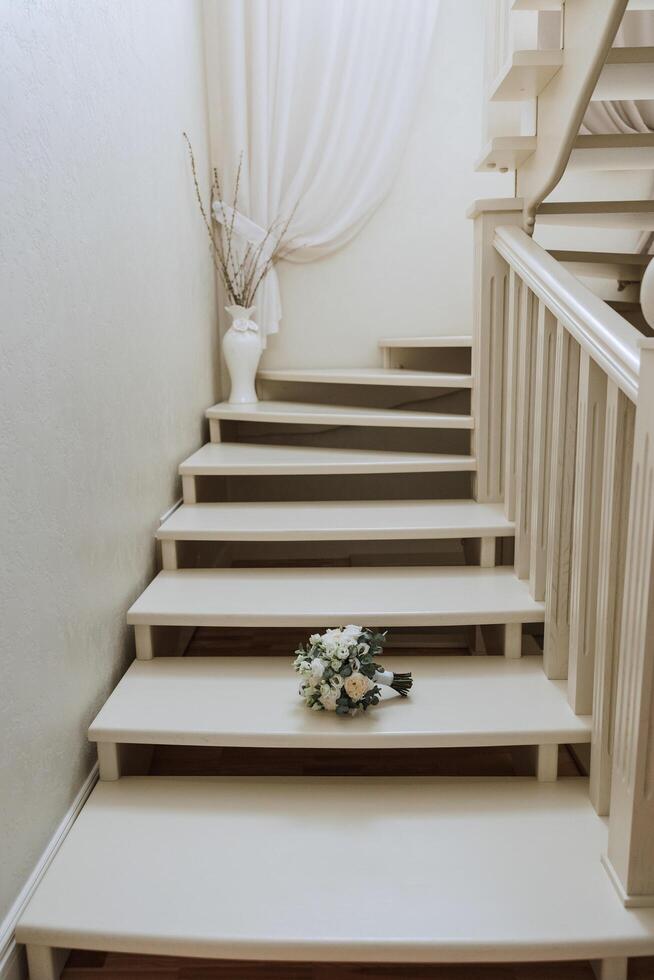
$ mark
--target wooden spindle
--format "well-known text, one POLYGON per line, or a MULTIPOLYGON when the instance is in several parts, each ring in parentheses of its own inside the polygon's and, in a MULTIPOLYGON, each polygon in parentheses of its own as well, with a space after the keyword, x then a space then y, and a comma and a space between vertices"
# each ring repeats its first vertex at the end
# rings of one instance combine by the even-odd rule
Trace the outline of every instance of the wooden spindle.
POLYGON ((526 288, 517 274, 511 268, 509 277, 506 354, 504 468, 504 490, 505 512, 507 519, 513 521, 515 517, 516 485, 516 442, 517 408, 518 354, 519 320, 521 309, 521 297, 526 288))
POLYGON ((578 714, 589 714, 592 709, 595 650, 599 538, 603 465, 604 429, 607 377, 586 352, 582 350, 580 361, 578 415, 576 454, 571 577, 570 586, 570 627, 568 697, 570 704, 578 714))
POLYGON ((536 331, 540 303, 525 286, 521 299, 521 307, 519 316, 518 353, 516 450, 515 561, 516 574, 524 579, 529 578, 531 533, 531 492, 532 470, 533 402, 536 349, 536 331))
POLYGON ((541 303, 539 307, 537 329, 533 435, 533 456, 530 541, 530 590, 534 599, 541 601, 545 598, 546 582, 546 567, 551 468, 552 410, 554 391, 553 381, 555 367, 556 333, 557 324, 554 315, 541 303))
POLYGON ((548 547, 546 567, 546 610, 544 644, 544 670, 551 679, 565 679, 568 673, 570 576, 573 504, 580 347, 559 322, 556 332, 556 351, 554 377, 548 532, 548 547))
POLYGON ((590 775, 590 793, 593 804, 600 815, 609 814, 612 754, 621 616, 625 568, 626 539, 629 514, 629 491, 633 449, 634 405, 610 380, 607 387, 604 445, 604 469, 602 479, 602 499, 598 556, 598 581, 595 668, 593 698, 593 721, 590 775))

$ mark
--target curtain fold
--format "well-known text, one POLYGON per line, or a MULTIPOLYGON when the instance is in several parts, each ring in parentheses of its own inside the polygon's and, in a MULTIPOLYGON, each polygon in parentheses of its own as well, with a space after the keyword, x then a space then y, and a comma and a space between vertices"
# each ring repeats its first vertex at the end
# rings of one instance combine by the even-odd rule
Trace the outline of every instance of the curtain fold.
MULTIPOLYGON (((283 243, 284 257, 293 262, 314 261, 340 248, 356 235, 390 190, 400 162, 424 78, 440 0, 205 0, 210 110, 214 164, 222 174, 226 202, 231 205, 239 156, 244 156, 237 211, 263 230, 275 221, 283 222, 294 212, 283 243)), ((277 331, 282 313, 277 273, 273 269, 256 295, 257 319, 265 336, 277 331)))

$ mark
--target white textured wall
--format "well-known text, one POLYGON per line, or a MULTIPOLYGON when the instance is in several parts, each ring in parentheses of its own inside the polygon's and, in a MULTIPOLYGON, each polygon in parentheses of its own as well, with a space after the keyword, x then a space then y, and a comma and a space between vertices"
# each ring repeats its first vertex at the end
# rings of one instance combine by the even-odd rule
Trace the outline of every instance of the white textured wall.
POLYGON ((265 358, 268 367, 287 365, 345 366, 378 363, 377 338, 386 335, 470 333, 472 312, 472 225, 464 216, 474 198, 513 196, 513 175, 476 174, 473 169, 481 148, 484 51, 485 0, 440 0, 436 37, 424 91, 395 188, 355 240, 339 252, 316 263, 297 265, 288 262, 280 265, 284 310, 279 336, 270 339, 265 358))
POLYGON ((4 0, 0 8, 0 344, 0 488, 3 522, 0 573, 2 683, 0 687, 0 833, 4 844, 0 877, 0 920, 9 908, 92 765, 94 753, 85 742, 86 728, 132 654, 132 640, 124 625, 125 610, 153 574, 156 518, 178 497, 176 464, 200 443, 202 413, 214 396, 214 277, 191 189, 181 132, 184 127, 194 136, 198 157, 206 163, 206 114, 200 9, 195 0, 4 0))

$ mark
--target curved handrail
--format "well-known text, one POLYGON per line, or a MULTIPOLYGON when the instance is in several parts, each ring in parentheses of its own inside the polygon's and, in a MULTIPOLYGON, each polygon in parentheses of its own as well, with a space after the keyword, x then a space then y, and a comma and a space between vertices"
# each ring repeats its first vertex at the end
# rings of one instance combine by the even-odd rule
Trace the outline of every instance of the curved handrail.
POLYGON ((637 399, 640 367, 640 348, 643 338, 639 331, 584 285, 519 227, 502 225, 495 230, 494 247, 517 273, 521 279, 544 303, 602 370, 634 403, 637 399))
MULTIPOLYGON (((606 24, 600 38, 600 42, 573 104, 573 111, 563 131, 562 139, 549 176, 538 192, 525 199, 524 220, 525 229, 530 235, 533 231, 537 209, 556 187, 563 176, 573 149, 574 144, 603 67, 608 55, 627 6, 628 0, 613 0, 606 24)), ((565 4, 563 4, 563 15, 565 18, 565 4)))

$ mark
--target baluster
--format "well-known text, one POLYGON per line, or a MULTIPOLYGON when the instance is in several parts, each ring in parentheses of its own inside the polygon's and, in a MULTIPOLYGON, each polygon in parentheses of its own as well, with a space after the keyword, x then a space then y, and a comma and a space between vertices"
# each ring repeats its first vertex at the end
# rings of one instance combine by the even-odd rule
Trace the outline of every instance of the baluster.
POLYGON ((553 398, 549 509, 548 518, 548 547, 546 567, 546 611, 544 645, 544 668, 547 676, 553 679, 567 678, 568 666, 570 599, 570 574, 577 414, 580 347, 559 322, 556 331, 556 349, 553 398))
POLYGON ((522 292, 519 322, 517 400, 516 455, 515 556, 516 574, 521 578, 528 578, 530 562, 532 453, 533 421, 533 396, 535 365, 537 320, 540 303, 526 286, 522 292))
POLYGON ((506 318, 508 305, 509 268, 506 262, 495 249, 493 242, 496 228, 500 225, 519 225, 522 219, 521 210, 515 199, 503 201, 480 202, 470 213, 475 220, 475 279, 474 284, 475 306, 472 353, 475 382, 472 394, 472 413, 474 417, 473 444, 476 461, 475 496, 478 501, 503 501, 504 425, 505 407, 504 392, 506 349, 506 318), (483 210, 487 203, 489 210, 483 210))
POLYGON ((545 594, 548 518, 548 504, 550 495, 553 380, 555 362, 556 324, 555 316, 540 302, 538 315, 534 403, 532 489, 531 502, 530 581, 530 590, 534 600, 543 601, 545 594))
POLYGON ((654 339, 641 341, 641 360, 635 426, 623 598, 623 612, 620 631, 619 666, 613 757, 608 852, 605 863, 626 906, 654 906, 654 675, 654 339))
POLYGON ((606 388, 606 376, 584 350, 580 359, 578 424, 577 431, 570 596, 570 626, 568 700, 577 714, 590 714, 592 707, 596 624, 599 532, 600 522, 606 388))
POLYGON ((590 793, 592 801, 599 815, 607 815, 609 811, 612 749, 615 709, 615 693, 619 661, 618 652, 624 579, 630 481, 633 447, 634 406, 613 382, 607 384, 600 532, 598 552, 598 577, 595 675, 593 697, 593 722, 590 776, 590 793))
POLYGON ((505 513, 507 519, 513 521, 515 517, 516 477, 516 447, 518 356, 519 319, 521 309, 521 298, 526 288, 512 268, 509 277, 506 355, 505 378, 506 376, 504 481, 505 513))

